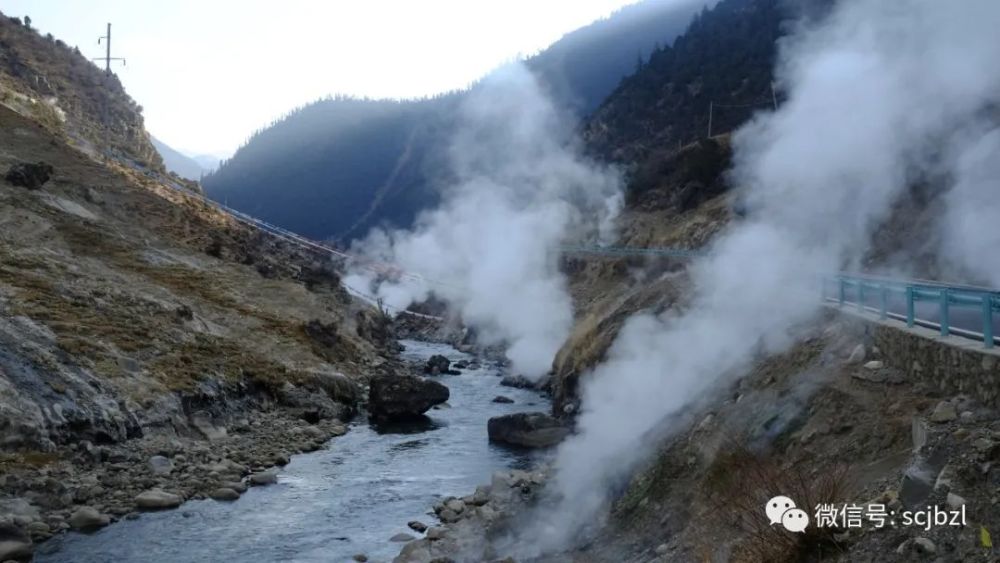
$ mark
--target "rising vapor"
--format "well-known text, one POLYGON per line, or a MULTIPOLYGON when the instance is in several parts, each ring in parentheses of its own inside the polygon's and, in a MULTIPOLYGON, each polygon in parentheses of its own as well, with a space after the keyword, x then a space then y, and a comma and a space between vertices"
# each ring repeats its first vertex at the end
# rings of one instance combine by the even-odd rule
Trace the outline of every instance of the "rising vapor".
POLYGON ((445 188, 441 207, 422 215, 412 231, 375 231, 359 245, 360 253, 396 264, 406 271, 419 273, 422 278, 379 279, 363 269, 352 272, 344 282, 374 292, 389 305, 400 309, 427 298, 431 293, 449 302, 485 342, 506 343, 513 370, 536 379, 549 371, 553 357, 572 328, 572 304, 558 266, 559 246, 569 237, 607 237, 611 222, 621 206, 621 182, 616 170, 594 164, 582 156, 573 137, 572 120, 558 112, 533 75, 520 64, 514 64, 494 73, 471 92, 461 108, 459 125, 449 150, 448 159, 457 182, 445 188))
POLYGON ((956 184, 949 195, 953 248, 964 246, 975 231, 979 243, 968 250, 968 266, 996 281, 1000 272, 996 263, 976 265, 1000 240, 996 194, 998 134, 995 128, 955 143, 955 133, 978 123, 1000 94, 1000 67, 994 63, 1000 47, 1000 4, 990 0, 951 3, 934 0, 857 0, 840 2, 821 23, 804 26, 782 44, 776 74, 789 99, 778 111, 761 115, 735 134, 731 182, 748 197, 749 216, 716 239, 708 257, 691 267, 696 293, 690 308, 681 313, 641 314, 627 321, 604 362, 585 381, 577 434, 559 448, 551 490, 554 507, 532 517, 517 544, 542 551, 567 547, 586 525, 600 518, 611 493, 655 447, 648 438, 654 430, 664 431, 662 422, 747 368, 757 351, 780 352, 796 340, 791 327, 812 319, 818 310, 818 275, 857 266, 875 227, 884 220, 909 183, 932 172, 928 156, 952 151, 956 184))

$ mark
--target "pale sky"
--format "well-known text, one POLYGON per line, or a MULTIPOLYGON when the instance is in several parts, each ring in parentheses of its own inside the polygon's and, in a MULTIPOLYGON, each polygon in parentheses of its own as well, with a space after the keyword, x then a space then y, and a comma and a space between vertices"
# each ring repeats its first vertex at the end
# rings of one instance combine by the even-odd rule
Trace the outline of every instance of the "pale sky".
POLYGON ((0 0, 0 8, 7 16, 30 16, 34 28, 51 33, 91 57, 104 56, 104 45, 97 45, 97 37, 104 35, 107 21, 112 23, 112 56, 126 57, 127 66, 112 66, 132 97, 143 105, 147 128, 164 142, 183 152, 228 155, 254 131, 292 108, 332 93, 374 97, 416 97, 464 87, 504 61, 542 49, 567 33, 636 0, 206 0, 0 0))

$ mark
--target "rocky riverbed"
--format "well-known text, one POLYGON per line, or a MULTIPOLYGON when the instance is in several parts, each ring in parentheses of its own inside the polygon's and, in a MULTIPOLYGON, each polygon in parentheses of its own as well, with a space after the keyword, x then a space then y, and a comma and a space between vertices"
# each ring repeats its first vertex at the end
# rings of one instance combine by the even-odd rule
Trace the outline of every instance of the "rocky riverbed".
POLYGON ((178 507, 185 500, 214 498, 224 501, 236 500, 251 486, 273 484, 278 469, 289 462, 291 455, 320 449, 331 437, 346 433, 346 426, 337 419, 318 420, 313 424, 289 410, 279 409, 271 411, 251 411, 228 428, 204 425, 205 436, 198 438, 155 436, 127 441, 120 444, 97 446, 89 442, 81 442, 74 448, 29 456, 9 456, 4 459, 0 487, 4 496, 0 503, 0 512, 7 535, 0 559, 27 558, 36 544, 64 531, 72 530, 90 532, 121 519, 136 518, 140 511, 178 507))
MULTIPOLYGON (((402 357, 418 371, 432 354, 442 354, 466 367, 457 376, 443 375, 432 378, 450 388, 449 402, 429 410, 425 419, 393 423, 369 423, 365 412, 348 425, 329 419, 308 422, 299 411, 284 409, 254 413, 227 427, 224 437, 179 439, 152 438, 131 441, 119 446, 81 446, 73 460, 38 460, 35 467, 23 466, 1 478, 9 497, 5 509, 36 541, 58 534, 37 548, 35 561, 85 563, 110 561, 216 561, 223 557, 230 561, 350 561, 362 555, 372 561, 389 561, 400 552, 401 543, 421 538, 410 522, 433 526, 438 517, 431 508, 488 482, 496 471, 526 470, 536 464, 539 454, 489 444, 485 424, 490 417, 528 410, 546 410, 548 401, 536 391, 500 387, 500 370, 488 363, 471 363, 472 357, 446 345, 407 341, 402 357), (177 510, 144 511, 139 504, 173 506, 180 500, 189 500, 177 510), (492 402, 502 391, 513 403, 492 402)), ((471 499, 465 518, 473 516, 475 499, 471 499)))

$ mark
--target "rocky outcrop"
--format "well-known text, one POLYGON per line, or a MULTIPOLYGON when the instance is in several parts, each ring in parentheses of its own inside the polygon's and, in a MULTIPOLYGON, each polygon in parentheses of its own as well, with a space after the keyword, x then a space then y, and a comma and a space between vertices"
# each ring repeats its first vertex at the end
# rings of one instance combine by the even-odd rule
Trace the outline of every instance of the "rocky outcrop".
POLYGON ((530 448, 541 448, 554 446, 564 439, 569 433, 569 429, 556 419, 548 414, 539 412, 518 413, 491 418, 488 422, 488 433, 490 441, 530 448))
POLYGON ((402 420, 415 418, 420 416, 433 406, 447 401, 450 395, 449 389, 438 382, 408 375, 386 375, 373 378, 370 384, 369 399, 369 409, 373 417, 386 420, 402 420))
POLYGON ((298 385, 287 382, 283 384, 278 394, 280 401, 285 405, 293 408, 305 420, 311 423, 327 419, 338 419, 345 420, 354 414, 360 393, 357 385, 347 377, 339 373, 316 372, 311 374, 306 380, 298 385))
POLYGON ((38 189, 48 182, 54 171, 54 169, 51 165, 44 162, 33 163, 16 163, 10 167, 5 176, 6 181, 15 186, 25 187, 31 189, 38 189))

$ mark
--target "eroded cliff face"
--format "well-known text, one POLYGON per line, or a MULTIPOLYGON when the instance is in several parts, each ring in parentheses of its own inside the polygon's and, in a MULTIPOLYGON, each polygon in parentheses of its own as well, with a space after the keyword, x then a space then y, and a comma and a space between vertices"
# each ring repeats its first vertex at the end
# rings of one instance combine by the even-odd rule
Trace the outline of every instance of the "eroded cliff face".
POLYGON ((72 441, 115 442, 158 428, 185 431, 195 413, 216 418, 240 407, 242 401, 278 400, 343 416, 357 398, 329 381, 362 381, 393 357, 391 337, 386 337, 386 319, 351 301, 328 260, 262 237, 186 193, 132 168, 95 161, 32 120, 0 106, 0 168, 5 170, 14 163, 43 161, 54 166, 53 178, 37 190, 4 183, 0 188, 0 362, 0 425, 4 450, 48 450, 72 441))

